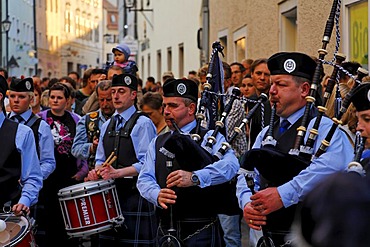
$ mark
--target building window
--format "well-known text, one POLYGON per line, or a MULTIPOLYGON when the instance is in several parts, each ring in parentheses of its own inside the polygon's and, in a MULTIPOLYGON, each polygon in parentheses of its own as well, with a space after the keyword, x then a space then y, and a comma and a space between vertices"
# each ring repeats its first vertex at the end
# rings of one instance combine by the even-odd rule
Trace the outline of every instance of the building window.
POLYGON ((75 33, 76 37, 79 37, 80 35, 81 26, 80 25, 81 22, 80 11, 78 8, 75 12, 75 33))
MULTIPOLYGON (((144 62, 145 60, 144 61, 144 56, 142 56, 141 59, 141 68, 145 68, 144 62)), ((144 78, 144 70, 145 69, 141 70, 141 78, 144 78)))
POLYGON ((184 76, 184 44, 182 43, 180 44, 179 45, 179 62, 178 60, 179 68, 179 73, 178 73, 180 78, 184 76))
POLYGON ((241 61, 246 58, 246 41, 245 37, 244 37, 240 39, 235 41, 236 57, 236 61, 241 61))
POLYGON ((99 31, 99 18, 97 17, 95 17, 95 22, 94 37, 94 42, 98 43, 99 41, 100 32, 99 31))
POLYGON ((240 61, 246 58, 246 44, 247 28, 245 27, 243 27, 239 29, 233 34, 234 50, 234 61, 240 61))
POLYGON ((92 19, 90 14, 89 13, 87 18, 87 22, 86 26, 87 24, 88 36, 88 40, 91 41, 93 40, 92 29, 93 31, 92 26, 92 19))
POLYGON ((42 39, 42 35, 40 31, 38 34, 38 39, 37 39, 39 46, 40 47, 44 48, 44 40, 42 39))
POLYGON ((279 18, 281 32, 280 33, 280 50, 285 51, 295 51, 296 49, 297 37, 297 0, 288 0, 279 5, 280 14, 280 20, 279 18))
POLYGON ((111 53, 107 53, 106 56, 106 61, 110 63, 113 62, 113 54, 111 53))
POLYGON ((53 34, 50 38, 50 46, 52 50, 55 50, 54 41, 54 37, 53 34))
POLYGON ((227 58, 227 36, 223 36, 225 37, 221 37, 219 38, 221 46, 223 46, 224 47, 223 52, 225 56, 224 57, 220 56, 222 60, 226 60, 227 58))
MULTIPOLYGON (((84 74, 82 72, 82 64, 78 63, 77 64, 75 72, 76 70, 78 74, 80 75, 84 74)), ((80 85, 78 86, 82 87, 82 85, 80 85)))
POLYGON ((161 77, 162 71, 161 65, 162 63, 161 51, 159 49, 157 52, 157 79, 158 81, 162 81, 161 77))
POLYGON ((225 29, 219 32, 218 33, 218 38, 220 42, 221 46, 223 46, 224 47, 223 52, 225 56, 224 57, 220 56, 222 60, 226 62, 227 60, 227 54, 228 44, 227 40, 228 34, 228 29, 225 29))
POLYGON ((152 75, 151 74, 151 66, 150 68, 151 63, 151 59, 150 54, 148 54, 148 58, 147 65, 148 76, 152 75))
POLYGON ((167 47, 167 70, 170 71, 172 70, 172 51, 170 46, 168 49, 167 47))
POLYGON ((66 10, 65 13, 65 31, 66 33, 70 33, 71 31, 71 14, 69 10, 66 10))
POLYGON ((94 0, 93 4, 94 8, 97 8, 99 5, 99 0, 94 0))
POLYGON ((28 74, 30 75, 34 75, 34 69, 32 68, 28 68, 28 74))
POLYGON ((86 24, 86 13, 84 10, 82 13, 82 16, 80 20, 80 26, 81 30, 80 32, 81 38, 85 40, 87 39, 86 24))
POLYGON ((67 62, 67 71, 68 75, 71 71, 74 71, 73 66, 73 62, 67 62))

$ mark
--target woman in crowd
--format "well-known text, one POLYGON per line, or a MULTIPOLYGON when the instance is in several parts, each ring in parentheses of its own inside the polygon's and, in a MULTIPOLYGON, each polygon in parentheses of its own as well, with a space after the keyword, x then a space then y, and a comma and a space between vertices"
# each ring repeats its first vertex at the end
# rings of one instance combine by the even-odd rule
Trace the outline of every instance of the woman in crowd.
POLYGON ((50 109, 37 114, 44 119, 50 126, 54 141, 54 152, 56 163, 56 169, 44 182, 43 190, 46 198, 45 205, 45 219, 46 231, 46 246, 52 246, 57 239, 62 246, 78 246, 77 240, 69 239, 66 233, 57 195, 59 190, 66 187, 77 183, 82 180, 88 174, 88 167, 86 161, 76 159, 71 153, 71 149, 76 132, 76 126, 80 118, 79 116, 71 112, 65 110, 70 98, 71 93, 68 87, 60 83, 55 83, 49 90, 49 101, 50 109))
POLYGON ((250 74, 248 74, 243 78, 242 83, 242 87, 241 85, 240 90, 242 94, 242 96, 249 98, 253 97, 256 93, 256 90, 253 84, 253 82, 250 74))
POLYGON ((169 128, 166 123, 163 114, 163 108, 162 104, 163 100, 162 95, 159 93, 147 92, 143 97, 140 103, 140 107, 142 111, 148 115, 156 127, 157 131, 157 135, 159 135, 169 131, 169 128))
POLYGON ((34 84, 34 100, 31 105, 32 107, 32 112, 35 114, 40 113, 38 112, 43 111, 49 108, 42 105, 41 104, 41 99, 42 91, 39 85, 38 84, 34 84))

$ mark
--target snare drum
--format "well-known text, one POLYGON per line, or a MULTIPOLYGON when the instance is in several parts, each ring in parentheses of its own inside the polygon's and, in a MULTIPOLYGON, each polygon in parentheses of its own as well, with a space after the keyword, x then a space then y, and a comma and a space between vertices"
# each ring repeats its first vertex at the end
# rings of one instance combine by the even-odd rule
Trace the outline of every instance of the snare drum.
POLYGON ((22 216, 10 216, 11 214, 4 213, 6 214, 0 214, 0 219, 5 220, 6 218, 6 229, 0 233, 0 246, 19 247, 29 247, 36 246, 32 231, 32 227, 27 218, 22 216))
POLYGON ((74 237, 88 236, 94 234, 122 225, 124 220, 121 211, 115 185, 113 180, 100 180, 96 181, 90 181, 60 189, 58 193, 60 205, 67 233, 69 236, 74 237))

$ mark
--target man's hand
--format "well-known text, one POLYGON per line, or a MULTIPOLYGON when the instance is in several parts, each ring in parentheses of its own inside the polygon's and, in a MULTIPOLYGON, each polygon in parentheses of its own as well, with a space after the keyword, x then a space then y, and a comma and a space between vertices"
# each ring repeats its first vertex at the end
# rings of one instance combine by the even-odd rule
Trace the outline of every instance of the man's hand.
POLYGON ((246 222, 251 229, 260 230, 261 230, 261 226, 266 225, 266 216, 262 214, 261 213, 261 212, 252 207, 251 203, 250 202, 246 204, 243 210, 243 216, 246 222))
POLYGON ((189 172, 181 170, 177 170, 170 173, 167 178, 167 182, 166 183, 168 188, 175 187, 173 186, 182 187, 188 187, 193 186, 191 179, 192 172, 189 172))
POLYGON ((16 216, 21 216, 24 212, 27 215, 29 215, 30 211, 29 207, 23 204, 19 203, 14 205, 13 204, 12 210, 16 216))
POLYGON ((166 188, 162 188, 164 189, 161 189, 158 195, 158 203, 162 208, 166 209, 169 207, 165 204, 175 204, 177 196, 173 190, 166 188))
POLYGON ((96 152, 99 141, 99 140, 98 138, 94 136, 93 138, 93 142, 91 146, 90 147, 90 154, 95 154, 96 152))
POLYGON ((84 180, 85 182, 88 181, 94 181, 99 179, 99 177, 96 170, 95 169, 91 169, 93 170, 90 170, 87 176, 87 178, 86 176, 84 180))
POLYGON ((119 178, 121 176, 118 169, 113 168, 111 165, 107 165, 109 166, 101 167, 100 170, 100 176, 105 180, 119 178))
POLYGON ((253 208, 261 212, 262 214, 267 215, 283 207, 283 204, 279 194, 276 187, 271 187, 263 190, 259 191, 254 195, 253 195, 249 198, 252 200, 251 205, 253 208))
POLYGON ((99 82, 102 80, 104 80, 108 77, 104 74, 101 74, 98 80, 99 80, 99 82))

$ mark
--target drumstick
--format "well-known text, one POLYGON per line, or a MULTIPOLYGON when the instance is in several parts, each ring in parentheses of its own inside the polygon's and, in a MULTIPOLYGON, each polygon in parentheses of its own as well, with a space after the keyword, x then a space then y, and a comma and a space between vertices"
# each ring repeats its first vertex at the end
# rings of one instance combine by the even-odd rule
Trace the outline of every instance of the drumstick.
POLYGON ((109 161, 110 162, 107 162, 108 160, 107 158, 106 162, 104 162, 101 167, 98 168, 96 172, 99 177, 100 175, 100 169, 105 167, 110 166, 117 160, 117 156, 113 156, 109 161))
MULTIPOLYGON (((101 167, 105 167, 110 161, 114 156, 114 152, 112 152, 107 159, 103 162, 101 167)), ((100 169, 96 170, 99 171, 99 170, 100 169)))
POLYGON ((108 157, 104 163, 108 163, 113 157, 114 156, 114 152, 112 152, 109 157, 108 157))
POLYGON ((104 163, 102 167, 110 166, 111 165, 117 160, 117 156, 113 156, 112 158, 108 163, 104 163))

